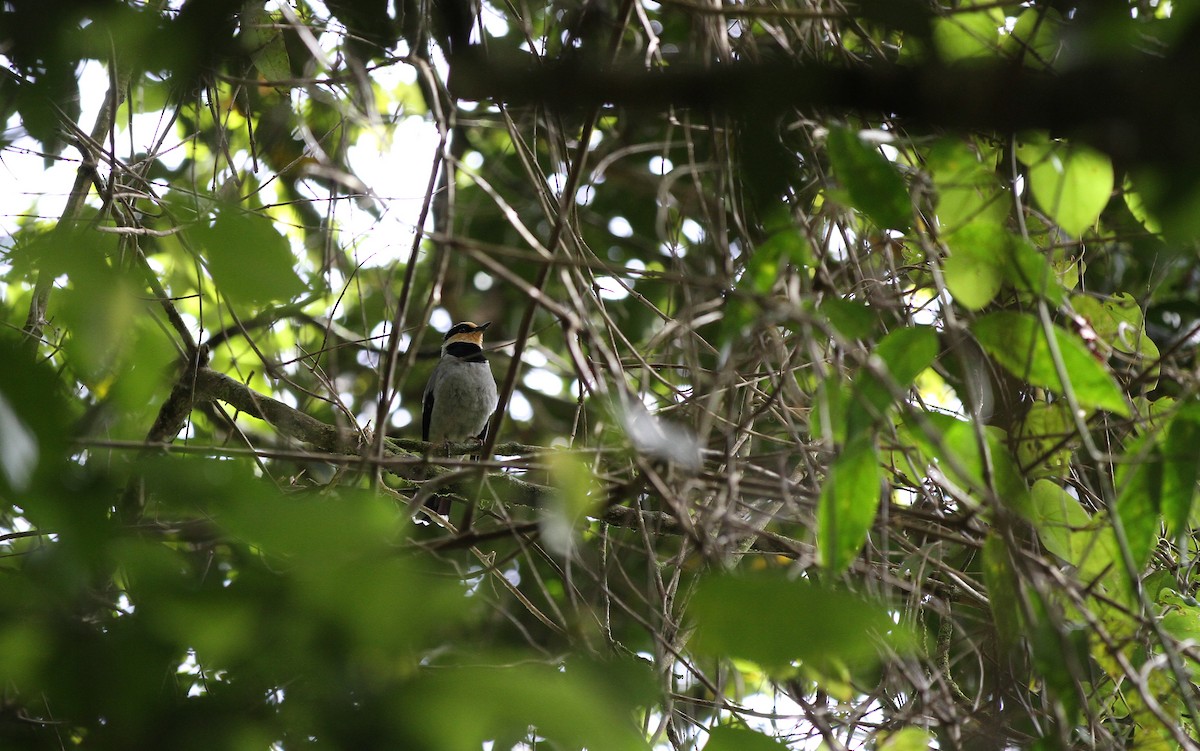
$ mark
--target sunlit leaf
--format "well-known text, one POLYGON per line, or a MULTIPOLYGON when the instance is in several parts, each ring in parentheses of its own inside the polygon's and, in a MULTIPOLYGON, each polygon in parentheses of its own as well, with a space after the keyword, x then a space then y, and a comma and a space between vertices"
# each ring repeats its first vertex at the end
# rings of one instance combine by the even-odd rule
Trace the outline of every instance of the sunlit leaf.
POLYGON ((1000 184, 995 171, 982 163, 974 150, 960 139, 948 138, 939 141, 930 149, 925 166, 932 176, 937 195, 936 215, 943 232, 949 235, 973 222, 991 226, 1001 226, 1011 212, 1011 196, 1000 184))
POLYGON ((1162 232, 1162 225, 1158 218, 1152 214, 1146 203, 1144 196, 1136 190, 1131 180, 1127 179, 1123 187, 1122 196, 1130 212, 1137 221, 1149 232, 1157 234, 1162 232))
POLYGON ((285 238, 277 232, 269 219, 260 215, 245 213, 233 207, 223 207, 212 226, 197 226, 191 231, 205 255, 213 280, 220 292, 239 302, 257 304, 290 300, 304 292, 305 286, 294 269, 296 261, 285 238))
POLYGON ((1078 236, 1095 224, 1102 210, 1107 204, 1113 191, 1114 175, 1112 164, 1108 157, 1086 146, 1047 140, 1042 134, 1028 134, 1018 149, 1018 156, 1028 165, 1031 191, 1039 206, 1069 235, 1078 236))
MULTIPOLYGON (((1033 315, 1008 311, 1001 311, 986 315, 972 324, 971 329, 988 354, 1018 378, 1062 394, 1064 387, 1040 321, 1033 315)), ((1105 409, 1119 415, 1128 416, 1129 409, 1120 389, 1110 374, 1079 339, 1056 325, 1051 325, 1051 329, 1064 372, 1080 405, 1084 407, 1105 409)))
POLYGON ((934 22, 934 41, 942 59, 951 62, 993 57, 999 49, 1000 29, 1004 23, 1002 15, 998 15, 997 8, 970 12, 960 12, 937 17, 934 22))
POLYGON ((1006 231, 999 226, 976 221, 961 228, 949 236, 946 241, 952 252, 943 263, 943 272, 947 288, 958 302, 972 310, 978 310, 989 304, 1000 290, 1006 276, 1005 269, 1009 264, 1010 250, 1010 240, 1006 231))
POLYGON ((1004 42, 1005 51, 1033 67, 1048 68, 1057 56, 1060 46, 1059 36, 1061 32, 1062 20, 1061 15, 1053 8, 1027 8, 1021 12, 1004 42))
POLYGON ((242 19, 242 41, 263 78, 268 82, 284 81, 292 77, 288 54, 279 21, 266 13, 263 5, 257 2, 247 2, 242 19))
POLYGON ((1084 560, 1091 537, 1084 531, 1093 525, 1093 520, 1076 499, 1055 482, 1046 479, 1036 481, 1031 491, 1031 499, 1033 511, 1033 522, 1043 546, 1053 554, 1070 563, 1078 565, 1084 560))
POLYGON ((934 745, 934 736, 930 731, 915 727, 908 727, 887 735, 878 747, 878 751, 927 751, 934 745))

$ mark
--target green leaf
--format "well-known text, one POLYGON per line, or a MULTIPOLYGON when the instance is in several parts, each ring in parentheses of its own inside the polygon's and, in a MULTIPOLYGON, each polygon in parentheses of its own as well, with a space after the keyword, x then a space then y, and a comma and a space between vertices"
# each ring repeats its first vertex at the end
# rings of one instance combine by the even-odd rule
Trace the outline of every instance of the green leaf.
POLYGON ((1164 615, 1161 620, 1164 630, 1180 641, 1187 641, 1200 642, 1200 609, 1192 607, 1185 607, 1170 612, 1164 615))
POLYGON ((818 549, 822 566, 836 574, 846 570, 862 548, 875 518, 880 503, 882 476, 876 447, 871 437, 865 436, 849 443, 833 463, 821 492, 817 515, 817 529, 818 549))
POLYGON ((241 19, 241 42, 250 54, 252 60, 266 82, 284 81, 292 77, 288 54, 284 38, 280 26, 282 19, 276 19, 267 13, 262 3, 251 1, 246 3, 241 19))
POLYGON ((549 458, 550 476, 555 492, 543 506, 539 521, 542 541, 553 551, 564 556, 571 555, 575 548, 576 538, 581 527, 585 525, 587 515, 593 512, 602 497, 594 474, 586 462, 579 456, 565 453, 559 453, 549 458))
POLYGON ((420 676, 400 703, 407 716, 424 718, 410 730, 411 735, 424 741, 411 747, 454 749, 477 748, 494 739, 496 748, 512 748, 532 730, 549 741, 548 747, 622 751, 647 748, 632 718, 635 703, 649 701, 653 684, 650 672, 628 662, 614 661, 598 664, 568 662, 563 668, 526 660, 498 667, 475 665, 440 667, 420 676), (464 699, 470 702, 470 712, 464 712, 464 699))
POLYGON ((1085 558, 1092 535, 1086 530, 1093 525, 1093 520, 1077 500, 1056 483, 1046 478, 1036 481, 1030 493, 1033 512, 1033 524, 1044 547, 1053 554, 1070 564, 1078 566, 1085 558))
POLYGON ((849 339, 863 339, 873 332, 879 323, 878 313, 866 304, 858 301, 837 297, 825 297, 817 307, 817 312, 825 317, 834 328, 845 337, 849 339))
POLYGON ((1018 599, 1017 582, 1003 537, 993 532, 988 535, 983 548, 983 571, 993 618, 1001 646, 1007 650, 1011 649, 1019 642, 1021 634, 1020 603, 1018 599))
POLYGON ((267 217, 245 212, 231 206, 222 206, 213 225, 194 227, 191 232, 198 245, 203 248, 213 282, 220 291, 236 302, 258 305, 289 300, 302 294, 306 288, 293 267, 297 262, 286 239, 276 231, 267 217))
POLYGON ((1000 290, 1006 276, 1005 270, 1009 263, 1011 239, 1008 233, 1001 226, 982 222, 972 222, 947 236, 946 243, 952 253, 943 263, 943 272, 947 288, 958 302, 968 309, 978 310, 989 304, 1000 290))
POLYGON ((935 737, 930 731, 915 727, 907 727, 893 733, 888 734, 878 747, 878 751, 927 751, 932 748, 935 737))
POLYGON ((849 385, 842 378, 831 376, 819 383, 811 417, 812 429, 823 438, 837 444, 845 443, 849 393, 849 385))
POLYGON ((1114 174, 1111 162, 1104 154, 1085 146, 1049 140, 1042 134, 1034 134, 1026 137, 1018 147, 1017 155, 1029 168, 1029 180, 1032 193, 1039 206, 1069 235, 1078 236, 1094 224, 1111 197, 1114 185, 1114 174))
MULTIPOLYGON (((931 365, 938 355, 939 347, 936 333, 931 326, 912 326, 893 329, 876 346, 872 356, 882 362, 891 378, 894 388, 905 392, 921 372, 931 365)), ((874 374, 867 371, 856 385, 854 398, 847 411, 847 438, 852 440, 868 428, 896 402, 892 390, 874 374)))
POLYGON ((1159 536, 1160 506, 1163 484, 1163 463, 1161 451, 1150 436, 1134 442, 1126 452, 1127 463, 1120 465, 1116 479, 1117 491, 1116 512, 1121 521, 1134 565, 1140 569, 1145 565, 1159 536))
POLYGON ((687 611, 697 628, 691 646, 701 654, 748 659, 776 673, 791 671, 794 662, 810 663, 821 669, 840 663, 854 670, 868 669, 878 662, 878 639, 903 652, 914 647, 913 634, 905 627, 894 622, 887 608, 849 593, 819 586, 805 580, 789 580, 777 571, 752 574, 720 575, 707 578, 700 583, 687 611))
POLYGON ((1004 431, 994 426, 982 426, 983 447, 977 432, 982 428, 973 423, 960 420, 951 420, 943 430, 942 441, 944 448, 956 461, 952 464, 948 461, 941 462, 943 469, 952 480, 964 487, 973 488, 986 488, 990 486, 1007 507, 1027 518, 1031 515, 1028 498, 1028 487, 1021 472, 1017 469, 1007 449, 1004 431))
POLYGON ((1015 442, 1017 459, 1024 472, 1031 477, 1065 477, 1068 472, 1073 445, 1077 442, 1074 435, 1076 428, 1065 403, 1060 400, 1052 403, 1044 402, 1035 402, 1018 425, 1015 442))
MULTIPOLYGON (((1031 384, 1063 393, 1063 387, 1040 321, 1030 314, 1002 311, 984 316, 973 323, 971 328, 980 344, 991 357, 1017 377, 1031 384)), ((1089 408, 1105 409, 1118 415, 1129 416, 1129 408, 1117 383, 1101 363, 1097 361, 1080 339, 1057 326, 1051 326, 1062 361, 1062 365, 1080 405, 1089 408)))
POLYGON ((846 190, 853 205, 880 227, 886 229, 907 230, 912 224, 911 201, 903 180, 896 166, 875 149, 862 142, 855 133, 843 128, 832 128, 828 135, 827 146, 834 173, 846 190))
POLYGON ((1050 260, 1026 241, 1016 237, 1011 246, 1011 262, 1005 265, 1006 279, 1017 291, 1044 298, 1052 305, 1056 307, 1062 304, 1064 297, 1064 285, 1050 260))
POLYGON ((934 18, 933 38, 942 59, 947 62, 958 62, 975 59, 985 59, 993 57, 999 49, 1000 29, 1004 24, 1003 16, 994 9, 972 12, 958 12, 934 18))
POLYGON ((727 725, 722 725, 709 729, 709 740, 704 747, 704 751, 785 751, 788 747, 775 739, 758 732, 746 728, 727 725))
POLYGON ((70 439, 77 434, 78 426, 71 424, 77 416, 72 414, 68 392, 62 388, 62 382, 52 363, 15 338, 0 335, 0 415, 0 496, 13 503, 17 497, 28 515, 43 503, 50 503, 51 497, 29 492, 40 480, 59 487, 63 480, 61 463, 70 439))
POLYGON ((985 166, 972 148, 960 140, 947 138, 936 143, 929 151, 925 160, 925 167, 931 174, 937 195, 936 216, 943 233, 950 235, 969 224, 977 222, 998 227, 1003 225, 1010 213, 1011 197, 998 180, 995 171, 985 166))
POLYGON ((1122 196, 1132 216, 1149 232, 1153 234, 1160 234, 1163 229, 1162 224, 1159 220, 1150 210, 1143 195, 1135 188, 1132 180, 1127 178, 1123 186, 1122 196))
POLYGON ((797 227, 790 223, 778 228, 768 239, 757 246, 748 260, 741 280, 748 283, 754 291, 760 294, 769 294, 779 275, 780 271, 790 264, 799 267, 811 266, 811 252, 806 239, 797 227))
POLYGON ((1064 629, 1062 621, 1053 617, 1041 593, 1035 589, 1027 594, 1028 620, 1026 627, 1028 642, 1031 648, 1035 672, 1044 682, 1052 698, 1061 703, 1065 722, 1072 727, 1077 721, 1079 711, 1077 670, 1072 670, 1071 665, 1087 664, 1088 658, 1088 631, 1080 627, 1064 629))
POLYGON ((1190 527, 1189 519, 1194 505, 1200 456, 1200 412, 1195 405, 1190 405, 1173 416, 1167 428, 1163 441, 1164 466, 1162 484, 1161 508, 1169 534, 1178 535, 1185 533, 1190 527))
POLYGON ((1005 51, 1020 58, 1026 64, 1045 69, 1056 57, 1060 47, 1059 35, 1062 24, 1062 17, 1054 8, 1028 8, 1020 13, 1015 24, 1004 42, 1005 51))

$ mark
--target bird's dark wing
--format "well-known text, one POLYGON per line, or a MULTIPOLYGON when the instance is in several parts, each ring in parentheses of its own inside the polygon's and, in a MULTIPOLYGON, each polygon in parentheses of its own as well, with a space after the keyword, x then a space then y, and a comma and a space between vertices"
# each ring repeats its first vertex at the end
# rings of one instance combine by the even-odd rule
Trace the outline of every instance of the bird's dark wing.
POLYGON ((430 441, 430 433, 431 421, 434 404, 434 396, 433 389, 428 388, 424 394, 423 403, 422 426, 422 441, 430 441))

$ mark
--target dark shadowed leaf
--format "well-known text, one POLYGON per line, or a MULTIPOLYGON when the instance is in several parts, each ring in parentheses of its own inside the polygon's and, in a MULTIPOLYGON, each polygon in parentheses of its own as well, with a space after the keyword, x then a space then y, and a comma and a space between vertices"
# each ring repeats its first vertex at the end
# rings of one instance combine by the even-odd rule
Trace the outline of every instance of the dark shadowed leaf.
POLYGON ((984 578, 988 589, 989 602, 993 618, 1001 644, 1005 649, 1012 649, 1019 641, 1021 634, 1020 606, 1015 577, 1004 540, 1000 535, 993 533, 988 536, 983 549, 984 578))
POLYGON ((1161 447, 1149 436, 1133 443, 1126 453, 1127 463, 1119 465, 1116 478, 1117 497, 1116 510, 1124 530, 1134 564, 1139 568, 1145 564, 1159 536, 1160 512, 1164 475, 1164 467, 1161 447))
POLYGON ((845 188, 853 205, 883 229, 905 230, 912 225, 912 211, 907 189, 897 168, 876 149, 866 144, 852 131, 842 128, 834 128, 829 131, 827 146, 835 175, 845 188))

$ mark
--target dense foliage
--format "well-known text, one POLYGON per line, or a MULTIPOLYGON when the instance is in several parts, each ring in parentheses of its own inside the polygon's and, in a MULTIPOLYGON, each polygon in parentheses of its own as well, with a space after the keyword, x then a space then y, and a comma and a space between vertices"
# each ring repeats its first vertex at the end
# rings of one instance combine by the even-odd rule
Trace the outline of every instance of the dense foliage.
POLYGON ((3 748, 709 748, 1195 748, 1200 607, 1193 596, 1200 408, 1196 394, 1200 150, 1195 149, 1200 13, 1167 0, 913 0, 714 2, 623 0, 538 5, 484 3, 64 0, 49 17, 40 1, 0 2, 0 181, 11 181, 0 246, 0 740, 3 748), (428 446, 419 439, 420 397, 444 329, 459 319, 490 320, 489 353, 502 401, 485 446, 428 446), (17 168, 33 160, 58 182, 48 188, 17 168), (425 509, 434 494, 453 499, 448 520, 425 509))

